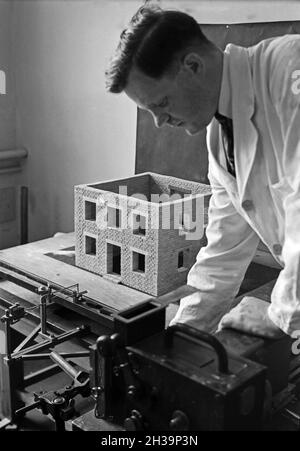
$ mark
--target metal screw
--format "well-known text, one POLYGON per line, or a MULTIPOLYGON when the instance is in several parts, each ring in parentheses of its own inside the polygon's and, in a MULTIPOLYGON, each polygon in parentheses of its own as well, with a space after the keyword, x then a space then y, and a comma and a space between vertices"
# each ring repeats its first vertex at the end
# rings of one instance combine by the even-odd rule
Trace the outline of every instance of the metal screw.
POLYGON ((53 403, 57 405, 60 405, 64 403, 65 401, 66 400, 62 397, 58 397, 54 399, 53 403))

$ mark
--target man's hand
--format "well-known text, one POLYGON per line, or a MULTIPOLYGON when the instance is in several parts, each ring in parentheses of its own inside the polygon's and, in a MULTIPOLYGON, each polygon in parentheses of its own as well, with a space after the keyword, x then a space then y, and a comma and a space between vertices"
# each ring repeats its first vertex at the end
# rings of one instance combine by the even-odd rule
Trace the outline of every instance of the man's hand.
POLYGON ((270 304, 257 298, 249 296, 246 296, 238 305, 222 318, 218 327, 218 331, 225 328, 229 328, 236 329, 243 332, 267 338, 272 338, 274 339, 279 338, 285 334, 271 321, 268 315, 268 308, 270 304))

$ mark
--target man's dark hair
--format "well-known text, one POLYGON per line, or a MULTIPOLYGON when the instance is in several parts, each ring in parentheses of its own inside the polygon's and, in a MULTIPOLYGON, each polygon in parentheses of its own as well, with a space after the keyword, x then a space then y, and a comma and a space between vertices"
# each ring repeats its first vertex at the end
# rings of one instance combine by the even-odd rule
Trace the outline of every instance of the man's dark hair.
POLYGON ((120 93, 125 89, 130 71, 133 65, 140 69, 144 74, 154 78, 159 78, 169 69, 177 54, 196 41, 201 44, 207 44, 209 42, 202 32, 195 19, 188 15, 182 12, 168 10, 164 10, 155 6, 143 6, 137 12, 131 20, 127 28, 121 33, 119 45, 108 69, 106 72, 106 87, 109 92, 120 93))

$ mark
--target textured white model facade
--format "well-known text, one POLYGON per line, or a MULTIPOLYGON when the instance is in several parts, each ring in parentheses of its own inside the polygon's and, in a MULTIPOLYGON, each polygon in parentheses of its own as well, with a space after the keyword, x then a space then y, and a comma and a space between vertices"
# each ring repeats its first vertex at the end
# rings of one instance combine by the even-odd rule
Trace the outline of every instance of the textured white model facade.
POLYGON ((75 186, 76 265, 82 268, 154 296, 161 295, 178 287, 185 283, 188 271, 195 261, 197 253, 204 242, 204 207, 207 206, 211 191, 210 186, 168 176, 152 173, 144 173, 125 179, 75 186))

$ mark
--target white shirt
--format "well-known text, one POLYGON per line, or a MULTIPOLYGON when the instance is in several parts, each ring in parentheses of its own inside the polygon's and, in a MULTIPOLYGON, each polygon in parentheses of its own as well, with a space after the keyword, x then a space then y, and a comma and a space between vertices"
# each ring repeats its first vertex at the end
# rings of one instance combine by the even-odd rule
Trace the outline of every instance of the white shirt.
POLYGON ((269 314, 272 321, 287 334, 300 329, 300 83, 296 83, 300 68, 300 35, 289 35, 266 40, 253 47, 244 48, 229 44, 225 50, 219 112, 233 119, 236 179, 227 172, 220 137, 220 127, 215 119, 208 129, 209 175, 213 193, 209 209, 209 223, 207 229, 208 245, 200 250, 197 259, 188 276, 188 284, 199 288, 199 292, 181 300, 180 308, 171 324, 181 322, 210 331, 214 330, 222 317, 230 308, 232 302, 238 291, 246 270, 254 255, 260 238, 283 268, 272 292, 269 314))

